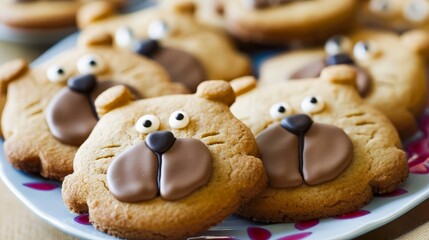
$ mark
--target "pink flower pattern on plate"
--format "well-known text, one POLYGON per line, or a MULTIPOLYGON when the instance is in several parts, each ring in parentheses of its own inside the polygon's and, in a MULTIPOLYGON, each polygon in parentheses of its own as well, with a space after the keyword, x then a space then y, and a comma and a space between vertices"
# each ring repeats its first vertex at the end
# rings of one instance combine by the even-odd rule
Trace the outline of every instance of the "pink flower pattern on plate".
POLYGON ((247 233, 250 239, 253 240, 268 240, 271 236, 271 232, 263 228, 257 227, 251 227, 247 228, 247 233))
POLYGON ((343 220, 352 219, 364 216, 370 214, 370 211, 365 210, 361 209, 362 210, 359 210, 346 214, 335 217, 335 219, 343 220))
POLYGON ((51 183, 36 182, 33 182, 29 183, 24 183, 23 185, 27 187, 35 190, 44 191, 50 191, 60 187, 60 185, 59 184, 51 183))
POLYGON ((91 225, 90 221, 89 220, 89 215, 87 214, 81 214, 83 215, 76 216, 74 219, 74 221, 80 224, 85 225, 91 225))
POLYGON ((417 174, 429 174, 429 114, 425 113, 421 118, 419 122, 421 136, 407 144, 405 148, 409 158, 408 163, 410 169, 410 173, 417 174))
POLYGON ((296 229, 300 230, 302 231, 313 227, 319 224, 319 220, 317 219, 313 220, 306 221, 300 222, 299 222, 294 225, 296 229))
POLYGON ((305 238, 311 235, 313 233, 309 232, 302 232, 304 233, 300 233, 286 236, 276 239, 279 240, 300 240, 305 238))

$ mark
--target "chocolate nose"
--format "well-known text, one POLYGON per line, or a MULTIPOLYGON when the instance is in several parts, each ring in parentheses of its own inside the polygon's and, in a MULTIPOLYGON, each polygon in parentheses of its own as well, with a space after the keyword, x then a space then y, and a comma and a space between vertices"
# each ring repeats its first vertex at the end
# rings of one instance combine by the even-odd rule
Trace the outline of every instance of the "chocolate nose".
POLYGON ((96 76, 92 74, 86 74, 88 75, 83 75, 71 78, 68 81, 68 86, 71 90, 84 94, 88 94, 92 92, 95 88, 97 84, 96 76))
POLYGON ((329 55, 326 59, 326 64, 329 66, 333 65, 346 64, 353 65, 354 63, 353 58, 352 60, 348 54, 340 53, 341 54, 337 54, 330 56, 329 55))
POLYGON ((281 123, 280 123, 282 127, 286 129, 292 133, 296 135, 301 135, 307 132, 307 131, 311 126, 313 122, 311 118, 307 115, 303 114, 296 114, 298 115, 293 115, 282 119, 281 123))
POLYGON ((163 154, 165 152, 174 144, 175 140, 175 138, 173 134, 169 131, 159 131, 157 132, 153 132, 148 135, 146 139, 146 143, 149 148, 154 152, 159 154, 163 154))
POLYGON ((149 57, 155 53, 160 47, 160 46, 157 40, 149 39, 141 41, 140 41, 135 45, 134 52, 144 56, 148 56, 149 57))

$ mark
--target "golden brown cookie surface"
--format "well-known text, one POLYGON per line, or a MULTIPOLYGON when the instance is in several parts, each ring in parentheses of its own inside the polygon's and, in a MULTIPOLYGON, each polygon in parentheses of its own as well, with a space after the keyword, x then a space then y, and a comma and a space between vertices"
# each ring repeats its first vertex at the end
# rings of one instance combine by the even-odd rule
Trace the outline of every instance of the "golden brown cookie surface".
POLYGON ((332 66, 323 70, 321 79, 309 79, 298 81, 292 81, 262 86, 239 97, 231 109, 235 115, 249 126, 256 137, 269 181, 269 188, 239 210, 239 214, 251 219, 267 222, 277 222, 300 221, 334 216, 354 211, 370 201, 374 193, 382 193, 392 191, 407 178, 408 170, 405 152, 401 148, 401 144, 397 133, 387 118, 360 98, 355 88, 356 70, 347 66, 332 66))
POLYGON ((120 51, 104 46, 88 48, 77 48, 66 51, 40 66, 32 68, 26 68, 18 75, 11 75, 2 81, 4 85, 2 96, 7 97, 7 101, 2 119, 2 127, 5 139, 5 150, 7 158, 16 168, 31 172, 40 172, 43 177, 59 179, 72 172, 72 160, 77 147, 84 141, 97 121, 97 116, 93 102, 96 96, 109 87, 119 84, 125 84, 133 91, 136 98, 147 98, 169 94, 186 92, 185 88, 181 85, 171 83, 166 73, 159 65, 154 62, 132 53, 120 51))
POLYGON ((169 96, 135 101, 131 101, 128 94, 120 87, 110 89, 101 95, 96 101, 97 108, 104 109, 104 113, 87 142, 83 144, 76 155, 73 174, 66 177, 63 187, 63 197, 67 206, 74 212, 89 212, 91 221, 98 229, 115 236, 130 239, 179 239, 196 234, 219 222, 238 209, 240 203, 249 199, 265 188, 266 178, 261 160, 255 157, 259 154, 254 137, 247 127, 230 113, 229 108, 235 97, 231 87, 224 81, 208 81, 200 85, 196 94, 169 96), (120 102, 122 106, 110 107, 120 102))
POLYGON ((399 36, 393 33, 366 29, 362 29, 345 36, 335 36, 328 40, 325 46, 325 50, 321 49, 299 50, 277 56, 264 63, 261 68, 261 84, 269 84, 290 79, 310 78, 319 76, 321 69, 327 65, 348 64, 356 67, 359 72, 358 86, 361 94, 366 101, 383 112, 394 124, 403 139, 415 133, 417 127, 415 118, 420 114, 423 109, 427 94, 424 55, 428 48, 426 42, 420 40, 427 39, 427 34, 420 31, 409 32, 399 36))
MULTIPOLYGON (((0 21, 9 26, 21 28, 38 28, 40 29, 47 28, 70 27, 75 26, 76 20, 76 14, 81 6, 87 4, 90 0, 73 0, 51 1, 31 0, 27 1, 13 0, 2 0, 0 3, 0 21)), ((122 0, 107 0, 105 3, 113 6, 111 7, 123 5, 124 1, 122 0)))
POLYGON ((417 28, 422 29, 428 29, 429 25, 429 2, 425 0, 364 0, 362 4, 359 14, 361 22, 371 27, 379 27, 394 30, 399 32, 417 28))
POLYGON ((351 23, 354 15, 354 11, 358 1, 350 0, 321 0, 299 1, 268 1, 252 0, 248 1, 242 0, 231 0, 229 1, 224 1, 224 13, 226 22, 226 26, 230 33, 243 41, 269 45, 282 45, 296 41, 300 41, 312 43, 326 39, 329 35, 346 30, 347 25, 351 23))
POLYGON ((185 83, 191 91, 195 91, 199 83, 208 79, 221 79, 230 80, 250 73, 251 69, 249 59, 235 50, 233 45, 223 31, 199 23, 193 10, 160 7, 140 11, 135 13, 119 16, 113 16, 80 24, 83 29, 82 40, 98 34, 108 34, 114 37, 116 46, 136 51, 158 62, 166 68, 173 81, 185 83))

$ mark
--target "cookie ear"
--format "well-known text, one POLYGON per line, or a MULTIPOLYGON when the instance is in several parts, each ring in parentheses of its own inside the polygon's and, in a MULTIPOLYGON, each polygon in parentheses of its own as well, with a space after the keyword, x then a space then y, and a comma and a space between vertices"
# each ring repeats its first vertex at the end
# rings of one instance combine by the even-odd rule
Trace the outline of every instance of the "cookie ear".
POLYGON ((230 84, 235 93, 236 96, 239 96, 244 94, 256 88, 257 83, 256 79, 252 76, 243 76, 245 77, 238 78, 231 81, 230 84))
POLYGON ((0 66, 0 89, 1 93, 6 93, 8 84, 19 77, 20 76, 27 71, 28 67, 28 63, 23 59, 17 59, 6 63, 0 66))
POLYGON ((95 22, 109 17, 115 15, 116 11, 115 10, 115 6, 107 1, 96 1, 88 3, 87 3, 82 6, 78 11, 76 20, 79 28, 82 29, 95 22))
POLYGON ((402 42, 405 46, 419 54, 429 54, 429 33, 428 31, 420 30, 410 30, 412 31, 405 32, 401 37, 402 42))
POLYGON ((196 11, 198 7, 195 1, 196 0, 171 0, 166 3, 162 6, 168 9, 172 10, 178 13, 184 14, 188 14, 193 15, 196 11))
POLYGON ((196 95, 203 98, 214 101, 222 103, 228 106, 231 106, 235 101, 235 94, 231 86, 228 82, 221 80, 209 80, 211 81, 206 81, 201 83, 197 88, 196 95))
POLYGON ((114 109, 125 105, 132 101, 134 98, 134 96, 128 88, 123 85, 119 85, 108 89, 98 96, 96 100, 95 101, 95 105, 96 111, 98 115, 100 118, 104 115, 110 111, 114 109))
POLYGON ((347 65, 334 65, 336 66, 331 66, 325 67, 322 71, 320 75, 321 80, 326 81, 337 84, 344 84, 354 86, 356 86, 356 79, 357 73, 355 68, 347 65))
POLYGON ((88 47, 97 46, 113 46, 114 42, 112 34, 106 31, 102 30, 97 31, 93 30, 95 31, 86 31, 80 34, 77 43, 78 46, 88 47))

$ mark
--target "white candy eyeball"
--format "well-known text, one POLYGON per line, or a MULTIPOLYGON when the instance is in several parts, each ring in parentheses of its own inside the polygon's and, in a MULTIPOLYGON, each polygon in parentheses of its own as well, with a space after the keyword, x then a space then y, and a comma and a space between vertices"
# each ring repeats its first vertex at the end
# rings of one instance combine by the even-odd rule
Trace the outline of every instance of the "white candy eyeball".
POLYGON ((312 96, 307 96, 301 103, 301 108, 303 112, 308 113, 317 113, 323 110, 325 106, 325 102, 320 97, 312 96))
POLYGON ((160 126, 160 122, 158 118, 154 115, 145 115, 141 117, 140 117, 136 123, 135 126, 135 128, 138 132, 146 134, 153 132, 158 130, 160 126))
POLYGON ((377 56, 377 55, 379 52, 377 47, 375 43, 374 42, 366 41, 361 41, 357 43, 356 43, 354 47, 353 52, 355 57, 360 60, 364 60, 377 56))
POLYGON ((181 129, 185 128, 188 125, 190 121, 190 117, 189 116, 186 112, 182 111, 176 111, 172 113, 169 118, 169 124, 171 128, 176 129, 181 129))
POLYGON ((126 27, 121 27, 117 29, 115 33, 115 41, 118 46, 122 48, 131 48, 135 40, 134 34, 132 30, 130 28, 126 27))
POLYGON ((149 38, 153 40, 159 40, 164 38, 168 35, 170 31, 169 27, 165 21, 161 20, 154 20, 152 21, 151 21, 148 27, 147 33, 149 38))
POLYGON ((68 74, 64 68, 58 65, 51 65, 47 70, 47 76, 48 80, 54 83, 57 83, 66 82, 68 78, 68 74))
POLYGON ((339 35, 337 35, 328 39, 328 40, 325 44, 325 52, 330 56, 331 56, 342 53, 348 53, 352 48, 352 42, 347 37, 339 35))
POLYGON ((276 120, 280 120, 285 117, 291 114, 292 112, 292 108, 287 103, 281 102, 282 103, 277 103, 271 106, 270 111, 269 111, 272 118, 272 119, 276 120))
POLYGON ((99 73, 104 70, 105 66, 103 61, 102 60, 98 55, 92 54, 88 54, 83 56, 77 61, 77 67, 78 71, 82 74, 94 74, 99 73))
POLYGON ((347 38, 347 37, 339 35, 337 35, 328 39, 328 40, 325 44, 325 52, 330 56, 342 53, 347 53, 351 50, 352 46, 351 40, 347 38))
POLYGON ((369 3, 369 8, 372 12, 379 13, 387 13, 390 9, 389 0, 371 0, 369 3))
POLYGON ((429 3, 425 0, 412 0, 405 4, 403 10, 403 15, 409 20, 413 22, 421 22, 427 19, 429 15, 429 3))

